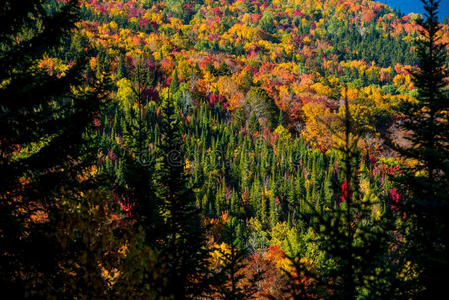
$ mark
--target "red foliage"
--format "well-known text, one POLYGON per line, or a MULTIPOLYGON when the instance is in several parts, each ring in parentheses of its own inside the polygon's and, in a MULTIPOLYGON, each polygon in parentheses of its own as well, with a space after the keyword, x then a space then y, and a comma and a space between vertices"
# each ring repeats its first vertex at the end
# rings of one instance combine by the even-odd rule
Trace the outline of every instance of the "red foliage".
POLYGON ((108 153, 108 156, 111 162, 114 163, 116 161, 117 157, 114 153, 112 149, 110 149, 108 153))
POLYGON ((251 278, 258 272, 263 271, 263 279, 258 283, 259 291, 254 297, 256 299, 262 299, 268 297, 272 299, 283 299, 283 295, 282 288, 286 286, 285 278, 282 273, 271 259, 267 259, 265 255, 261 252, 257 252, 247 259, 248 264, 244 271, 246 278, 251 278))
POLYGON ((219 101, 219 95, 214 94, 210 94, 209 97, 209 105, 212 107, 216 106, 214 105, 217 104, 219 101))
POLYGON ((101 126, 101 122, 100 121, 96 116, 93 120, 93 125, 94 127, 98 128, 101 126))
POLYGON ((293 16, 296 17, 296 16, 303 17, 304 15, 304 13, 299 10, 297 10, 293 12, 293 16))
POLYGON ((338 200, 338 204, 343 203, 341 202, 347 201, 347 203, 351 203, 352 199, 352 192, 350 188, 349 182, 346 180, 344 180, 341 186, 341 191, 343 192, 339 195, 338 200))
POLYGON ((280 245, 270 245, 268 249, 268 256, 269 258, 274 260, 275 261, 282 259, 283 259, 286 257, 284 252, 281 248, 280 245))
POLYGON ((401 200, 401 196, 399 192, 398 192, 396 188, 393 188, 389 190, 389 195, 392 203, 391 206, 390 206, 393 211, 398 211, 400 202, 401 200))

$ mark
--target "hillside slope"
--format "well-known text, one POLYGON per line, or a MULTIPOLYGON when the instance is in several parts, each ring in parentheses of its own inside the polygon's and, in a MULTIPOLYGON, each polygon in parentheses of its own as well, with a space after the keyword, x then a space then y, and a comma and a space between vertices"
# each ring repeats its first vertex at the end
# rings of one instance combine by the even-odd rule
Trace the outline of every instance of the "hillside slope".
MULTIPOLYGON (((338 89, 343 84, 349 88, 350 99, 364 98, 355 105, 365 119, 360 121, 375 135, 388 127, 394 117, 394 107, 413 95, 413 87, 407 69, 416 63, 413 42, 417 35, 416 13, 400 18, 386 5, 372 1, 329 0, 325 1, 270 2, 254 1, 208 1, 204 2, 174 1, 161 2, 145 1, 90 1, 84 1, 82 13, 85 20, 81 24, 82 32, 73 42, 78 44, 81 40, 94 46, 91 63, 92 69, 109 67, 113 73, 130 71, 139 56, 151 60, 158 65, 163 75, 162 84, 169 84, 175 67, 185 91, 191 94, 196 101, 208 101, 217 95, 231 112, 245 106, 248 92, 253 86, 262 88, 282 112, 290 130, 303 129, 302 133, 308 142, 323 149, 332 145, 332 136, 316 123, 316 113, 329 110, 329 117, 338 110, 338 89)), ((442 41, 449 41, 449 26, 444 25, 442 41)))

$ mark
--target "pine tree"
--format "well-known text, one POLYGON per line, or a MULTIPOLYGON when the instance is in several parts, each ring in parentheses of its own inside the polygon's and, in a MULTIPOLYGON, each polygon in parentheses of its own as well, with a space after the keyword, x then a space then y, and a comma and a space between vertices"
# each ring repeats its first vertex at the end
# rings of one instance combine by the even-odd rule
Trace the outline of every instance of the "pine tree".
POLYGON ((401 129, 407 132, 407 138, 410 142, 410 146, 393 144, 393 148, 405 159, 417 162, 413 166, 406 169, 406 173, 401 182, 405 191, 407 199, 404 208, 407 228, 405 233, 407 257, 419 274, 416 288, 413 292, 418 299, 430 299, 444 293, 449 281, 448 269, 449 257, 449 249, 448 240, 449 236, 447 219, 449 200, 449 121, 448 114, 449 108, 448 85, 444 78, 448 76, 447 65, 448 54, 446 49, 447 45, 442 43, 438 33, 441 28, 437 16, 437 12, 440 1, 434 0, 423 0, 426 18, 419 23, 422 27, 420 34, 422 38, 417 40, 418 69, 412 72, 413 80, 418 92, 416 101, 404 103, 401 108, 403 119, 400 125, 401 129))
POLYGON ((257 284, 263 279, 263 270, 256 273, 250 278, 246 278, 244 271, 248 264, 245 261, 248 250, 240 244, 237 233, 236 219, 231 219, 229 223, 225 227, 222 236, 224 243, 228 247, 220 247, 216 250, 219 254, 220 266, 218 271, 214 278, 215 280, 212 290, 213 299, 227 299, 231 300, 246 299, 253 299, 254 295, 258 292, 258 288, 257 284))
POLYGON ((334 201, 330 203, 324 203, 323 209, 315 207, 314 199, 306 200, 307 211, 301 210, 299 213, 301 221, 313 229, 316 236, 315 242, 319 251, 324 252, 325 262, 324 269, 312 270, 310 266, 299 257, 292 258, 296 276, 289 274, 289 294, 298 299, 306 299, 312 296, 323 297, 329 299, 357 299, 369 296, 382 299, 397 296, 396 275, 397 268, 393 263, 386 268, 391 229, 393 230, 392 220, 386 217, 378 219, 372 218, 372 209, 376 202, 364 199, 359 187, 360 167, 360 157, 357 146, 358 135, 352 118, 348 100, 345 99, 344 116, 341 120, 341 129, 344 133, 340 138, 342 143, 340 148, 342 169, 344 174, 344 180, 337 185, 334 190, 334 201), (306 280, 301 280, 300 276, 305 276, 306 280), (378 271, 383 268, 383 272, 378 271))
POLYGON ((179 89, 179 84, 180 86, 179 79, 177 70, 176 67, 174 71, 173 71, 171 84, 170 85, 170 91, 174 93, 176 93, 179 89))
POLYGON ((133 73, 132 92, 128 100, 130 104, 123 112, 124 114, 122 122, 123 132, 123 142, 121 154, 122 171, 121 175, 123 180, 120 184, 117 182, 116 190, 121 196, 121 201, 130 207, 131 213, 130 217, 136 221, 136 228, 142 225, 142 230, 146 231, 146 238, 148 245, 154 243, 159 237, 159 231, 161 220, 159 215, 160 201, 156 198, 153 185, 154 159, 154 154, 150 148, 152 120, 151 119, 151 111, 153 103, 148 98, 148 91, 151 87, 150 85, 152 81, 148 79, 144 71, 144 65, 141 60, 136 66, 133 73))
MULTIPOLYGON (((22 1, 5 0, 0 7, 0 16, 2 23, 0 30, 0 97, 1 101, 0 120, 0 218, 0 286, 9 297, 20 299, 26 296, 44 297, 63 296, 67 286, 74 282, 64 281, 67 276, 61 264, 74 258, 80 248, 65 249, 57 233, 68 214, 64 209, 72 204, 85 208, 81 193, 85 193, 87 188, 95 188, 95 182, 81 179, 96 161, 97 148, 91 138, 94 134, 93 123, 94 117, 100 112, 102 99, 107 94, 101 83, 87 89, 82 76, 85 64, 83 59, 76 60, 70 70, 60 76, 52 75, 37 65, 44 55, 52 51, 56 53, 61 44, 61 40, 70 36, 78 18, 77 1, 72 0, 61 2, 50 12, 47 8, 47 1, 40 0, 22 1)), ((84 247, 81 237, 75 235, 73 241, 75 247, 84 247)), ((78 271, 70 278, 76 278, 81 286, 86 283, 78 271)), ((92 285, 87 285, 85 293, 93 297, 92 285)))
POLYGON ((161 261, 167 262, 169 266, 168 270, 163 279, 166 284, 161 295, 172 296, 176 299, 183 299, 190 298, 196 295, 201 295, 204 291, 202 280, 205 276, 205 267, 207 255, 205 248, 204 231, 198 210, 195 206, 195 199, 194 194, 188 182, 188 176, 185 172, 185 157, 183 135, 182 136, 183 125, 174 99, 167 97, 162 102, 160 109, 160 117, 158 122, 161 135, 157 164, 157 196, 162 202, 162 215, 164 219, 164 240, 161 250, 161 261))
POLYGON ((121 79, 122 78, 127 77, 127 72, 125 64, 125 62, 123 54, 122 53, 119 57, 119 59, 117 65, 117 75, 116 73, 117 79, 121 79))

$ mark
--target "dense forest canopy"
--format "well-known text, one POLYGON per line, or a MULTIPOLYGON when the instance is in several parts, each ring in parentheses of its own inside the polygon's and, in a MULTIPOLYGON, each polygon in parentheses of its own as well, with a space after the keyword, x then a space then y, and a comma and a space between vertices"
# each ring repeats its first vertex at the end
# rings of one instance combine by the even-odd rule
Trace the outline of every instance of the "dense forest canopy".
POLYGON ((0 186, 0 286, 14 298, 139 299, 430 299, 444 290, 448 281, 447 221, 449 186, 449 76, 448 72, 449 22, 436 17, 446 9, 444 1, 422 0, 422 12, 405 15, 383 3, 366 0, 233 0, 126 0, 7 0, 0 10, 0 100, 0 174, 4 174, 0 186))

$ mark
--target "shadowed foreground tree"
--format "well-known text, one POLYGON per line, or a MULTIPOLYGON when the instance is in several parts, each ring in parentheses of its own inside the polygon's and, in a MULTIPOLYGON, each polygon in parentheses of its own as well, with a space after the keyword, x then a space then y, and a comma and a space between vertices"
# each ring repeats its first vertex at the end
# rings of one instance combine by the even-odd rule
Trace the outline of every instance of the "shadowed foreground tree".
POLYGON ((403 116, 400 126, 407 134, 406 138, 410 143, 406 146, 393 143, 393 147, 407 162, 406 172, 401 181, 407 201, 402 209, 406 217, 405 221, 406 225, 403 234, 405 238, 404 250, 407 258, 411 263, 411 268, 417 280, 413 289, 416 299, 431 299, 444 294, 449 283, 449 252, 448 241, 449 237, 448 226, 449 184, 449 110, 448 83, 446 79, 448 75, 447 64, 447 46, 441 42, 440 27, 437 16, 437 12, 440 2, 436 0, 423 0, 425 11, 425 20, 419 21, 422 28, 420 32, 421 39, 417 39, 418 69, 412 72, 413 80, 418 92, 417 100, 403 103, 400 109, 403 116))
POLYGON ((376 216, 374 208, 380 209, 380 201, 371 195, 363 195, 360 189, 360 179, 362 175, 360 154, 358 148, 358 131, 354 124, 349 103, 345 96, 344 101, 344 111, 339 127, 334 130, 344 133, 338 136, 340 145, 337 149, 341 155, 339 168, 343 175, 334 188, 334 201, 325 205, 322 209, 316 207, 314 202, 305 202, 309 209, 299 213, 305 224, 312 228, 316 236, 314 240, 319 251, 324 254, 324 261, 323 266, 315 266, 305 259, 300 257, 291 258, 294 272, 287 273, 289 283, 285 291, 295 299, 323 298, 328 299, 389 299, 397 297, 401 291, 396 275, 399 266, 387 259, 392 255, 390 248, 394 226, 394 218, 387 207, 380 216, 376 216))
POLYGON ((185 154, 183 136, 183 125, 179 111, 173 98, 169 95, 163 99, 159 109, 160 114, 158 123, 161 137, 158 147, 156 170, 156 192, 161 202, 161 214, 164 221, 163 229, 164 237, 160 251, 159 261, 167 265, 160 287, 162 296, 178 299, 192 298, 203 294, 207 285, 205 280, 207 276, 207 261, 208 253, 205 242, 205 233, 201 219, 199 210, 195 205, 195 199, 193 191, 189 184, 185 168, 185 154))
MULTIPOLYGON (((58 49, 63 39, 70 35, 78 18, 78 1, 51 2, 52 10, 48 8, 49 1, 40 0, 18 1, 5 0, 0 7, 0 108, 0 285, 3 292, 13 298, 20 299, 26 296, 61 296, 75 288, 79 292, 91 297, 104 295, 101 288, 94 287, 89 276, 83 277, 86 272, 98 273, 98 264, 94 263, 89 267, 82 261, 78 261, 81 249, 87 249, 84 238, 79 233, 63 231, 61 227, 73 224, 63 218, 70 216, 65 209, 84 205, 87 195, 83 193, 97 185, 90 178, 91 167, 96 161, 96 145, 91 138, 94 134, 93 121, 101 108, 102 99, 106 94, 100 81, 92 87, 87 87, 83 77, 84 63, 78 60, 68 70, 55 75, 38 65, 46 53, 58 49), (82 248, 73 249, 62 244, 58 233, 71 234, 71 246, 82 248), (73 264, 85 265, 77 270, 63 269, 71 258, 73 264)), ((92 200, 98 196, 88 197, 92 200)))
POLYGON ((154 161, 150 146, 152 132, 151 127, 155 125, 154 115, 155 105, 152 98, 153 84, 158 82, 151 66, 145 65, 144 60, 140 59, 133 71, 129 72, 133 79, 122 78, 118 83, 119 91, 117 96, 119 104, 115 115, 120 116, 123 141, 116 150, 120 153, 120 167, 116 169, 117 178, 114 187, 114 193, 118 196, 118 200, 125 209, 124 219, 126 224, 120 232, 127 241, 124 256, 121 260, 120 270, 114 290, 116 298, 125 295, 131 298, 139 298, 152 299, 156 298, 155 288, 159 284, 157 277, 161 275, 162 265, 157 266, 157 257, 159 245, 163 234, 163 223, 160 215, 161 201, 156 197, 153 180, 154 176, 154 161), (136 264, 137 259, 140 263, 136 264))
POLYGON ((248 278, 246 277, 245 270, 248 266, 247 260, 248 250, 240 245, 236 232, 235 220, 231 220, 228 224, 226 224, 222 235, 224 242, 215 251, 218 255, 219 266, 213 282, 211 299, 227 299, 231 300, 244 299, 255 299, 255 294, 259 291, 258 286, 264 275, 264 270, 258 270, 248 278))
POLYGON ((121 95, 121 102, 119 108, 124 115, 121 124, 123 131, 123 143, 121 146, 121 164, 118 173, 118 182, 116 188, 121 197, 121 201, 128 205, 131 213, 129 218, 136 221, 135 228, 141 226, 146 235, 147 244, 153 246, 160 237, 161 219, 159 215, 160 211, 160 202, 156 197, 153 184, 154 160, 150 145, 152 131, 150 126, 154 126, 155 120, 150 117, 154 116, 155 104, 151 96, 152 86, 153 82, 157 83, 157 79, 154 72, 149 68, 152 66, 145 66, 144 62, 141 58, 132 73, 133 77, 131 82, 124 78, 125 83, 129 89, 129 94, 121 95), (146 74, 145 68, 148 69, 146 74))

